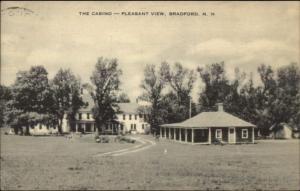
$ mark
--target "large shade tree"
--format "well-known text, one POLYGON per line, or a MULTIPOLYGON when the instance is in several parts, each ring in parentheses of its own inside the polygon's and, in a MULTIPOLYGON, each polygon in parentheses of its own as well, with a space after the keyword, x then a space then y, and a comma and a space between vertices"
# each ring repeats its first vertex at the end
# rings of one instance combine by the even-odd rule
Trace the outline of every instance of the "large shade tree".
MULTIPOLYGON (((183 65, 179 63, 175 63, 172 68, 167 62, 163 62, 165 70, 163 70, 163 76, 168 85, 171 87, 171 91, 174 93, 175 97, 174 103, 169 103, 172 105, 173 109, 172 113, 177 114, 177 117, 173 116, 173 118, 172 122, 177 122, 182 121, 188 118, 191 110, 191 94, 196 77, 193 70, 189 70, 189 69, 183 67, 183 65)), ((167 95, 165 99, 164 98, 165 104, 168 100, 172 101, 167 97, 172 97, 172 93, 167 95)))
POLYGON ((95 104, 93 110, 93 114, 96 124, 97 129, 99 134, 101 130, 107 122, 114 121, 116 117, 116 113, 118 109, 117 103, 117 94, 119 90, 120 82, 120 76, 122 72, 118 67, 118 63, 117 59, 105 59, 101 57, 98 59, 91 77, 91 81, 94 87, 94 90, 90 92, 95 104))
POLYGON ((49 86, 48 79, 48 74, 46 70, 43 66, 32 66, 29 71, 24 71, 18 72, 16 80, 12 87, 12 93, 13 99, 12 99, 9 107, 10 109, 9 113, 10 113, 12 117, 11 121, 19 127, 24 126, 26 127, 26 134, 29 134, 29 127, 34 125, 40 123, 46 124, 45 119, 53 119, 54 107, 54 101, 52 92, 49 86), (47 115, 47 117, 44 116, 47 115))
POLYGON ((166 84, 163 74, 163 72, 164 74, 166 69, 165 64, 161 64, 158 70, 155 65, 146 65, 146 67, 144 71, 144 78, 141 84, 141 88, 143 89, 143 94, 139 97, 143 100, 147 101, 152 104, 151 105, 148 111, 149 115, 148 119, 150 124, 151 131, 152 133, 156 132, 157 134, 159 127, 159 125, 163 123, 164 122, 163 113, 162 100, 163 96, 162 92, 166 84))
POLYGON ((224 62, 220 62, 222 63, 215 63, 208 65, 204 67, 198 67, 197 71, 199 72, 200 76, 201 79, 205 86, 200 95, 199 99, 199 103, 201 107, 201 111, 205 111, 210 110, 219 102, 224 102, 226 97, 229 93, 230 91, 230 87, 228 78, 226 76, 224 64, 224 62))
POLYGON ((75 119, 75 115, 79 109, 79 108, 83 106, 84 104, 80 95, 80 80, 72 73, 70 69, 65 69, 67 70, 60 69, 54 77, 51 83, 51 88, 53 91, 55 107, 55 114, 57 118, 58 124, 58 129, 59 133, 62 133, 62 125, 65 115, 68 120, 70 125, 74 124, 72 123, 75 119))

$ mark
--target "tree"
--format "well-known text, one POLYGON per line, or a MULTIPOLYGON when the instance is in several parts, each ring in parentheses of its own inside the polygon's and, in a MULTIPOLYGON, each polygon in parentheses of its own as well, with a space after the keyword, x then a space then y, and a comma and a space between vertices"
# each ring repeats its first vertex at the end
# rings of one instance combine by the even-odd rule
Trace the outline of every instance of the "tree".
POLYGON ((26 134, 29 134, 29 127, 35 124, 40 123, 45 123, 39 115, 48 115, 50 119, 52 117, 51 113, 53 113, 54 107, 53 97, 48 81, 47 73, 46 69, 42 66, 32 66, 29 71, 18 72, 16 81, 12 87, 12 95, 13 99, 11 102, 9 107, 11 111, 12 115, 16 120, 9 120, 19 127, 24 125, 26 128, 26 134))
POLYGON ((195 79, 194 71, 183 67, 181 63, 175 63, 172 69, 170 67, 168 63, 165 62, 163 63, 165 70, 163 70, 163 76, 165 80, 171 88, 174 93, 175 93, 176 97, 175 96, 176 103, 171 104, 176 107, 174 109, 177 111, 173 111, 177 114, 177 117, 174 117, 175 122, 181 121, 186 119, 189 117, 189 113, 191 97, 190 95, 196 78, 195 79))
POLYGON ((242 87, 243 81, 245 80, 246 76, 247 75, 243 72, 240 72, 239 68, 236 67, 234 71, 235 71, 235 78, 231 81, 229 82, 228 87, 228 93, 225 97, 224 101, 224 105, 226 105, 226 111, 241 117, 243 116, 243 110, 245 106, 243 102, 242 103, 241 93, 240 91, 242 87))
POLYGON ((118 63, 117 59, 103 59, 102 57, 98 59, 95 68, 91 77, 91 81, 95 88, 91 95, 94 101, 95 105, 93 109, 93 115, 95 119, 97 129, 99 134, 101 129, 107 122, 115 120, 116 116, 116 111, 118 106, 116 105, 117 99, 117 93, 119 90, 120 80, 119 78, 122 72, 118 67, 118 63))
POLYGON ((199 102, 201 106, 201 110, 204 111, 210 110, 219 102, 224 102, 226 97, 229 93, 230 89, 229 82, 225 74, 224 62, 220 62, 222 63, 214 63, 210 65, 206 65, 204 68, 198 67, 197 71, 199 72, 200 76, 200 77, 205 85, 205 86, 204 90, 200 93, 199 102))
POLYGON ((165 86, 165 82, 163 74, 164 73, 166 69, 164 64, 162 64, 157 72, 156 67, 155 65, 146 65, 146 67, 144 71, 144 78, 141 84, 141 87, 144 91, 140 98, 151 103, 151 105, 149 113, 149 121, 151 128, 151 132, 157 132, 160 124, 163 122, 162 111, 162 107, 161 103, 162 99, 162 92, 165 86))
POLYGON ((7 104, 12 98, 11 91, 9 87, 4 86, 0 85, 0 127, 1 127, 6 124, 5 123, 6 119, 4 118, 7 116, 5 116, 7 108, 7 104))
POLYGON ((70 69, 64 70, 62 69, 61 68, 55 76, 51 83, 51 88, 53 91, 55 101, 55 114, 58 121, 58 129, 59 133, 62 133, 62 124, 64 116, 67 115, 67 119, 68 119, 70 123, 68 124, 72 124, 71 121, 75 120, 75 115, 81 106, 85 105, 84 104, 80 96, 80 81, 76 77, 71 71, 70 69))
POLYGON ((299 125, 300 119, 299 110, 300 112, 300 103, 299 99, 300 91, 300 70, 299 66, 295 63, 291 63, 290 65, 284 66, 277 70, 277 82, 276 99, 274 103, 271 111, 276 119, 280 122, 290 123, 292 125, 299 125))
POLYGON ((122 92, 119 96, 118 94, 117 101, 119 103, 130 103, 130 100, 127 94, 123 92, 123 94, 122 92))

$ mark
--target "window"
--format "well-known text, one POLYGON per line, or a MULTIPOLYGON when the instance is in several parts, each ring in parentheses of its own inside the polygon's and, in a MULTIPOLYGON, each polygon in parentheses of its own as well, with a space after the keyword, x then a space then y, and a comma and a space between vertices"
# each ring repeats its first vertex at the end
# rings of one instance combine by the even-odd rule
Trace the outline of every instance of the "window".
POLYGON ((130 113, 129 118, 130 121, 132 116, 132 115, 130 113))
POLYGON ((139 118, 143 118, 143 115, 141 114, 139 114, 139 118))
POLYGON ((201 136, 204 137, 205 135, 205 134, 204 130, 201 130, 201 136))
POLYGON ((137 115, 135 115, 135 120, 137 120, 137 115))
POLYGON ((87 119, 90 119, 90 115, 91 114, 87 113, 87 119))
POLYGON ((42 129, 42 125, 40 123, 39 125, 39 129, 42 129))
POLYGON ((133 124, 131 124, 131 130, 133 130, 133 124))
POLYGON ((79 113, 79 119, 82 119, 82 113, 79 113))
POLYGON ((123 115, 123 120, 127 119, 126 118, 126 115, 124 113, 123 115))
POLYGON ((136 130, 136 124, 134 124, 134 130, 136 130))
POLYGON ((144 129, 144 124, 142 124, 142 129, 144 129))
POLYGON ((248 138, 248 129, 242 129, 242 138, 246 138, 244 139, 248 138))
POLYGON ((234 133, 234 129, 232 128, 230 128, 230 133, 233 134, 234 133))
POLYGON ((215 137, 218 139, 221 139, 222 137, 222 129, 216 129, 216 133, 215 137))

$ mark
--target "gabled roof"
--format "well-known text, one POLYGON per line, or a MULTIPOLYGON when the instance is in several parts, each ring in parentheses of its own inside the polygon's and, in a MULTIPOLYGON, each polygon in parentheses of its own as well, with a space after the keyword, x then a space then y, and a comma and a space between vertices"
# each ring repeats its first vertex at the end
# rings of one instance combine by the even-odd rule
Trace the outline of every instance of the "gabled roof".
POLYGON ((217 111, 219 112, 203 112, 195 116, 180 123, 166 124, 160 126, 167 127, 181 127, 196 128, 217 127, 254 127, 256 126, 252 124, 232 115, 226 112, 222 111, 217 111))
POLYGON ((122 113, 131 114, 135 114, 139 113, 138 108, 141 106, 136 103, 118 103, 119 109, 120 107, 120 112, 122 113))
POLYGON ((81 111, 92 111, 92 109, 94 106, 94 101, 90 95, 88 94, 82 94, 82 99, 85 104, 87 103, 87 106, 82 107, 78 110, 81 111))
MULTIPOLYGON (((118 103, 117 105, 119 106, 120 110, 121 113, 132 114, 136 114, 140 113, 138 109, 140 108, 138 107, 144 107, 136 103, 118 103)), ((94 101, 90 95, 88 94, 83 94, 82 96, 83 102, 88 104, 88 105, 79 109, 80 112, 91 112, 93 107, 94 107, 94 101)))
POLYGON ((283 122, 279 124, 275 124, 270 127, 269 130, 273 131, 277 131, 282 129, 284 128, 288 128, 293 131, 298 132, 296 131, 300 131, 300 127, 299 129, 298 127, 289 125, 288 123, 283 122))

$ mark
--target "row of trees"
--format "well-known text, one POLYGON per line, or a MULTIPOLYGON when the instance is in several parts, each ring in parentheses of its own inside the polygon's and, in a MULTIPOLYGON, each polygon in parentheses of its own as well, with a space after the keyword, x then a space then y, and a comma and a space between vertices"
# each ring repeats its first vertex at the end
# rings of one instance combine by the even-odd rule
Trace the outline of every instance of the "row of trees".
MULTIPOLYGON (((141 85, 143 92, 140 98, 151 103, 150 107, 140 109, 149 113, 149 121, 153 133, 157 131, 160 124, 165 123, 174 123, 182 121, 200 112, 214 110, 217 102, 224 102, 225 110, 257 125, 261 128, 263 134, 267 134, 270 126, 285 122, 294 125, 300 124, 300 73, 298 64, 291 64, 274 71, 271 66, 261 65, 257 70, 263 85, 254 85, 252 75, 248 76, 236 67, 233 81, 226 76, 225 63, 216 63, 197 68, 196 71, 185 68, 181 63, 171 64, 164 62, 159 65, 147 65, 144 71, 144 78, 141 85), (197 104, 191 101, 191 92, 198 76, 203 81, 204 87, 201 91, 197 104)), ((80 79, 69 70, 60 69, 53 79, 48 80, 46 69, 42 66, 34 66, 28 71, 18 72, 15 83, 10 87, 0 86, 0 124, 6 123, 19 130, 23 126, 27 127, 25 134, 29 134, 29 127, 39 123, 51 126, 57 126, 60 133, 62 132, 62 122, 65 115, 73 128, 72 123, 79 108, 86 105, 81 98, 80 91, 83 86, 89 92, 94 101, 93 115, 99 132, 105 123, 115 120, 118 109, 117 102, 130 102, 126 93, 120 93, 120 76, 122 72, 119 68, 117 59, 109 59, 99 58, 91 76, 91 84, 81 84, 80 79)))
POLYGON ((235 70, 235 75, 233 80, 229 80, 226 74, 224 62, 220 63, 215 63, 197 68, 198 75, 204 84, 204 87, 199 95, 197 108, 195 103, 189 103, 191 91, 193 87, 196 77, 196 73, 183 67, 180 63, 175 63, 172 69, 168 63, 164 62, 157 69, 155 65, 148 65, 145 70, 144 75, 144 79, 141 86, 145 92, 141 97, 152 103, 152 107, 150 111, 150 124, 154 131, 157 131, 159 124, 166 123, 175 123, 188 118, 190 108, 192 116, 199 112, 215 110, 216 103, 223 102, 226 111, 231 113, 258 126, 261 130, 261 135, 268 135, 270 127, 285 122, 293 126, 300 125, 300 70, 298 65, 294 63, 280 68, 275 72, 272 67, 263 64, 259 66, 257 70, 263 85, 254 86, 252 74, 247 77, 246 73, 242 72, 237 67, 235 70))
POLYGON ((49 126, 57 126, 60 133, 62 132, 62 123, 64 115, 66 114, 68 119, 70 120, 74 119, 77 110, 84 105, 84 104, 80 96, 80 80, 68 69, 66 70, 60 69, 53 79, 49 82, 48 78, 48 74, 46 70, 43 66, 34 66, 28 71, 22 71, 17 73, 17 77, 15 83, 10 87, 1 87, 1 92, 3 103, 1 107, 3 113, 2 122, 14 127, 16 132, 24 130, 20 127, 26 127, 26 131, 21 133, 28 135, 29 133, 29 128, 39 123, 49 126))
POLYGON ((29 128, 38 124, 41 124, 58 128, 59 133, 62 133, 62 124, 65 116, 69 122, 71 129, 75 129, 74 126, 75 116, 79 109, 88 105, 82 99, 81 92, 84 87, 91 95, 95 104, 92 111, 96 122, 96 127, 100 130, 106 122, 114 120, 118 111, 117 102, 130 102, 127 94, 120 92, 119 89, 120 82, 119 78, 122 73, 118 67, 118 63, 116 59, 107 59, 99 58, 91 77, 92 85, 88 84, 82 84, 79 78, 74 75, 70 69, 60 69, 53 79, 49 80, 47 70, 42 66, 32 66, 29 71, 21 71, 17 73, 16 81, 11 87, 0 86, 0 126, 6 124, 14 128, 15 132, 22 131, 21 134, 29 135, 29 128), (25 133, 22 127, 26 127, 25 133))

